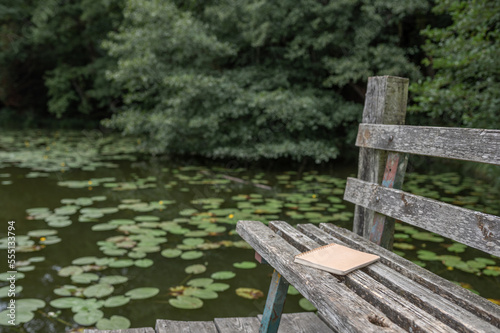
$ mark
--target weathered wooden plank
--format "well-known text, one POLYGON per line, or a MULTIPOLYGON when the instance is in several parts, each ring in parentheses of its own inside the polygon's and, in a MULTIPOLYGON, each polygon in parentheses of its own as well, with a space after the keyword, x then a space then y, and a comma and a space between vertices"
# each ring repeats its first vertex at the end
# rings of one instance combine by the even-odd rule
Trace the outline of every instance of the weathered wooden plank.
POLYGON ((455 206, 408 193, 400 190, 385 188, 379 185, 352 178, 348 178, 344 195, 344 199, 353 203, 436 233, 494 255, 500 256, 500 217, 455 206))
POLYGON ((280 273, 274 270, 262 318, 261 324, 259 329, 259 333, 276 333, 280 325, 281 317, 288 290, 289 284, 281 275, 280 273))
MULTIPOLYGON (((382 270, 389 280, 400 273, 395 272, 383 264, 376 263, 366 267, 362 270, 358 270, 344 276, 344 283, 373 305, 382 310, 388 318, 406 330, 412 332, 456 332, 444 322, 451 321, 463 332, 475 332, 475 330, 467 329, 467 325, 462 325, 461 319, 478 320, 475 316, 460 309, 456 310, 454 303, 430 300, 433 306, 426 306, 422 309, 407 300, 399 290, 396 292, 372 278, 366 271, 377 269, 382 270), (435 308, 444 314, 437 318, 425 311, 435 308)), ((312 225, 299 225, 305 227, 300 231, 281 221, 273 221, 268 225, 286 240, 303 252, 326 244, 335 243, 345 245, 346 244, 312 225)), ((405 282, 404 287, 409 287, 409 292, 428 299, 434 296, 431 291, 427 290, 420 286, 415 287, 405 282)), ((490 329, 491 325, 483 325, 490 329)))
POLYGON ((158 319, 156 322, 156 333, 217 333, 217 330, 213 321, 182 321, 166 320, 162 320, 158 319))
MULTIPOLYGON (((283 314, 282 322, 278 331, 278 333, 287 333, 291 332, 298 333, 334 333, 318 316, 311 312, 305 312, 303 313, 295 313, 283 314)), ((262 315, 259 315, 258 318, 261 319, 262 315)))
POLYGON ((294 263, 294 256, 301 253, 259 221, 239 221, 236 229, 239 235, 245 240, 291 284, 318 309, 323 309, 322 315, 331 327, 340 332, 395 332, 402 331, 399 327, 390 321, 382 312, 363 300, 344 285, 338 282, 337 278, 329 273, 294 263), (389 327, 380 327, 370 321, 371 316, 375 316, 385 319, 389 327), (355 322, 351 318, 356 318, 355 322))
POLYGON ((356 145, 365 148, 370 148, 445 158, 472 161, 500 165, 500 130, 477 129, 467 128, 426 127, 422 126, 403 126, 379 124, 365 124, 361 123, 359 128, 356 145))
MULTIPOLYGON (((372 124, 394 124, 399 125, 404 124, 408 93, 408 79, 404 78, 388 76, 381 76, 377 77, 369 77, 363 115, 362 122, 372 124)), ((369 148, 360 148, 358 168, 358 178, 371 182, 380 183, 384 170, 384 166, 386 158, 386 152, 369 148)), ((360 235, 367 237, 368 232, 364 222, 373 220, 373 213, 363 207, 356 206, 355 211, 353 231, 360 235)))
POLYGON ((256 317, 244 317, 242 318, 215 318, 214 323, 219 333, 254 333, 258 332, 260 325, 260 320, 256 317))
POLYGON ((128 329, 110 330, 106 330, 90 329, 86 329, 85 328, 84 333, 155 333, 154 329, 149 327, 147 328, 134 328, 128 329))
MULTIPOLYGON (((387 249, 392 249, 394 230, 395 223, 394 219, 379 213, 375 213, 373 220, 366 221, 366 228, 368 231, 368 239, 373 242, 387 249)), ((401 189, 403 182, 408 158, 408 154, 400 154, 391 152, 388 155, 382 182, 382 186, 392 188, 401 189)))
MULTIPOLYGON (((429 271, 405 259, 386 249, 382 248, 347 230, 328 223, 329 224, 320 224, 320 228, 327 233, 351 247, 360 250, 366 251, 380 256, 380 262, 401 274, 430 290, 434 293, 443 297, 455 304, 457 308, 462 308, 480 317, 484 320, 500 329, 500 307, 477 295, 464 288, 459 287, 453 283, 436 275, 429 271)), ((299 225, 298 228, 311 236, 318 228, 308 225, 299 225)))
MULTIPOLYGON (((375 263, 363 269, 367 274, 358 276, 355 281, 351 275, 346 276, 346 284, 373 304, 382 309, 394 321, 403 320, 406 329, 415 331, 416 327, 408 326, 418 324, 424 326, 425 330, 431 332, 455 330, 461 332, 493 332, 498 329, 478 316, 476 312, 469 312, 443 297, 438 296, 432 291, 381 263, 375 263), (408 316, 408 312, 413 312, 408 318, 398 318, 394 319, 390 316, 398 316, 392 308, 392 302, 397 306, 393 309, 403 308, 402 316, 408 316), (379 282, 392 291, 388 293, 383 289, 377 290, 373 284, 373 279, 379 282), (395 299, 388 303, 391 298, 395 299), (366 275, 371 276, 369 280, 366 275)), ((298 225, 299 229, 322 245, 334 242, 349 245, 312 225, 298 225)), ((455 286, 455 290, 461 287, 455 286)))

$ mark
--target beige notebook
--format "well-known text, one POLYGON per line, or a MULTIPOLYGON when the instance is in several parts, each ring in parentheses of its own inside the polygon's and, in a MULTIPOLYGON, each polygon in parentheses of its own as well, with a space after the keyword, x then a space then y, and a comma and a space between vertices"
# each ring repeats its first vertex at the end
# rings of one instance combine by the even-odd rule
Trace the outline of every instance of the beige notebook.
POLYGON ((368 265, 378 260, 379 256, 355 250, 348 247, 337 244, 329 244, 300 254, 295 256, 294 262, 317 268, 339 275, 344 275, 354 270, 368 265))

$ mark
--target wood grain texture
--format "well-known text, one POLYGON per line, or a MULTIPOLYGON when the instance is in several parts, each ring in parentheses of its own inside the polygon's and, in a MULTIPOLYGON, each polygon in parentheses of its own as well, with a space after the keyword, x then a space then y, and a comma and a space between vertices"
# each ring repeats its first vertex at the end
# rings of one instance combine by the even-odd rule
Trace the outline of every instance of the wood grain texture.
POLYGON ((152 328, 132 328, 130 329, 110 330, 85 329, 83 333, 155 333, 154 329, 152 328))
POLYGON ((376 184, 352 178, 348 178, 343 199, 391 217, 439 234, 496 256, 500 256, 500 217, 470 210, 412 194, 400 190, 385 188, 376 184))
MULTIPOLYGON (((277 333, 291 333, 289 332, 298 333, 334 333, 318 316, 311 312, 305 312, 303 313, 297 313, 283 314, 280 327, 277 333)), ((258 318, 261 319, 262 315, 259 315, 258 318)))
POLYGON ((214 322, 210 321, 182 321, 166 320, 162 320, 158 319, 156 322, 156 333, 218 333, 214 322))
MULTIPOLYGON (((374 263, 361 270, 354 271, 346 275, 343 280, 347 286, 373 305, 382 310, 389 319, 408 331, 413 332, 457 332, 444 322, 454 321, 454 326, 462 328, 462 332, 476 332, 472 330, 463 329, 463 325, 459 319, 463 318, 476 326, 482 328, 478 318, 460 309, 456 310, 454 304, 436 301, 432 306, 427 306, 428 310, 437 308, 446 315, 435 317, 411 302, 398 291, 394 291, 376 280, 367 273, 375 268, 382 269, 390 281, 394 275, 400 275, 381 263, 374 263)), ((273 221, 268 225, 290 243, 304 251, 331 243, 346 244, 312 225, 310 229, 317 230, 309 235, 300 231, 281 221, 273 221)), ((405 283, 404 287, 410 287, 409 293, 432 297, 432 292, 424 289, 420 286, 414 291, 411 284, 405 283)), ((491 325, 482 325, 490 329, 491 325)))
POLYGON ((403 126, 379 124, 367 124, 361 123, 359 127, 356 145, 365 148, 370 148, 414 154, 446 158, 479 162, 497 165, 500 165, 500 130, 461 128, 429 127, 419 126, 403 126))
MULTIPOLYGON (((403 258, 392 252, 380 247, 353 233, 348 230, 329 224, 320 224, 321 229, 335 238, 358 250, 363 250, 380 256, 380 262, 408 278, 423 286, 435 294, 441 296, 455 304, 457 308, 462 308, 476 315, 500 330, 500 307, 489 301, 447 280, 442 278, 423 268, 403 258)), ((310 235, 318 229, 313 225, 300 225, 298 229, 310 235)))
MULTIPOLYGON (((369 77, 363 115, 362 122, 370 124, 394 124, 399 125, 404 124, 406 113, 406 109, 408 93, 408 79, 389 76, 381 76, 377 77, 369 77)), ((358 174, 358 178, 364 180, 377 183, 381 183, 386 157, 386 152, 369 148, 361 147, 359 153, 358 174)), ((365 221, 373 221, 373 213, 365 208, 357 206, 355 210, 353 231, 360 235, 368 236, 368 231, 365 225, 365 221)))
POLYGON ((245 318, 215 318, 214 323, 219 333, 254 333, 258 332, 260 324, 260 320, 256 317, 247 317, 245 318))
POLYGON ((340 332, 399 332, 403 330, 390 321, 382 312, 365 301, 340 282, 331 274, 302 265, 294 263, 294 256, 301 253, 296 249, 263 224, 256 221, 238 221, 237 230, 238 234, 252 246, 273 267, 282 274, 287 281, 291 284, 318 309, 322 309, 322 315, 331 327, 340 332), (382 320, 390 327, 380 327, 369 320, 374 316, 382 320))
MULTIPOLYGON (((419 331, 424 327, 426 331, 432 332, 445 331, 471 332, 495 332, 498 328, 492 326, 489 322, 478 316, 475 311, 470 312, 458 306, 445 298, 438 296, 432 291, 381 263, 377 263, 362 269, 367 274, 358 276, 354 279, 352 275, 346 276, 346 284, 373 304, 382 309, 394 321, 402 320, 406 329, 415 331, 419 331), (386 292, 383 288, 378 290, 373 281, 383 284, 391 293, 386 292), (394 313, 399 308, 404 309, 402 314, 408 318, 400 318, 401 314, 394 313), (421 327, 410 327, 418 323, 421 327), (390 304, 394 302, 396 306, 390 304)), ((298 225, 299 229, 322 245, 334 242, 344 243, 339 239, 311 225, 298 225)), ((461 288, 455 285, 455 289, 461 288)), ((370 243, 364 241, 365 245, 370 243)), ((367 249, 362 249, 367 252, 367 249)))

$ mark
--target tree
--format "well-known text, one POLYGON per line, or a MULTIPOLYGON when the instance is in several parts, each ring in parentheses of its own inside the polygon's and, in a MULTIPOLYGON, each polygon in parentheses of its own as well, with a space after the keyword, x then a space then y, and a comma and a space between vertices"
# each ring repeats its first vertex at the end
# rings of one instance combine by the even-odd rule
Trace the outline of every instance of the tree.
POLYGON ((238 1, 164 1, 128 0, 121 26, 103 45, 118 62, 117 68, 109 72, 109 77, 125 91, 123 109, 104 122, 108 126, 119 129, 128 134, 145 136, 145 146, 152 152, 189 153, 212 157, 232 157, 250 159, 287 157, 297 159, 310 158, 318 162, 334 159, 346 143, 352 143, 362 108, 358 102, 362 101, 367 77, 373 75, 393 75, 419 77, 418 68, 409 60, 407 51, 399 45, 405 36, 402 21, 417 12, 426 10, 428 1, 343 1, 291 0, 275 2, 250 0, 238 1))
POLYGON ((3 70, 0 76, 0 100, 5 107, 22 111, 32 109, 41 114, 47 109, 58 118, 68 113, 73 116, 83 113, 87 119, 103 118, 116 101, 119 91, 105 79, 105 70, 110 68, 115 63, 100 46, 107 33, 118 25, 122 16, 122 0, 97 1, 89 0, 72 0, 68 1, 52 0, 20 0, 0 5, 0 33, 3 37, 0 42, 0 66, 3 70))
POLYGON ((484 0, 439 0, 433 10, 436 14, 450 15, 452 22, 449 26, 442 28, 427 28, 422 33, 429 39, 424 47, 428 56, 425 60, 424 64, 431 67, 436 73, 411 85, 410 89, 413 93, 416 104, 409 109, 416 114, 425 116, 416 118, 423 122, 425 118, 430 116, 433 124, 442 125, 487 128, 499 128, 498 118, 500 114, 498 107, 500 100, 500 59, 499 55, 500 43, 500 2, 484 0))

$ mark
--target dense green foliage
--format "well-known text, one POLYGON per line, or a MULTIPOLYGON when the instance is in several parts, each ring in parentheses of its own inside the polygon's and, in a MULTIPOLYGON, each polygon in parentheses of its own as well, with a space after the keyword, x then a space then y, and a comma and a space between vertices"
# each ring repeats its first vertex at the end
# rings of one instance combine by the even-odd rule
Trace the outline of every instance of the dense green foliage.
POLYGON ((100 119, 107 115, 115 102, 119 91, 105 79, 105 70, 113 66, 114 62, 100 46, 107 33, 119 24, 122 16, 122 0, 99 1, 85 0, 60 1, 56 0, 18 0, 14 1, 4 0, 0 2, 0 33, 3 37, 0 41, 0 66, 2 70, 0 77, 0 100, 5 107, 26 111, 32 110, 41 114, 45 108, 59 118, 70 110, 72 117, 79 113, 85 114, 88 119, 100 119))
POLYGON ((450 126, 461 126, 485 128, 499 128, 498 118, 500 114, 498 107, 500 100, 500 2, 496 1, 480 0, 472 1, 440 0, 434 9, 437 14, 449 14, 453 20, 452 24, 444 28, 428 28, 422 33, 429 38, 424 48, 428 56, 424 63, 436 71, 434 75, 411 86, 414 98, 417 103, 411 110, 424 113, 431 118, 431 123, 450 126))
POLYGON ((399 45, 404 35, 399 28, 406 17, 426 8, 426 1, 401 2, 397 1, 346 1, 320 2, 315 0, 270 2, 266 1, 162 1, 128 0, 119 32, 110 35, 110 40, 104 44, 112 56, 118 58, 118 68, 108 75, 126 91, 124 110, 105 123, 128 134, 147 135, 150 149, 157 152, 192 153, 212 157, 238 157, 250 159, 287 157, 296 159, 311 158, 318 162, 335 158, 346 141, 351 142, 363 106, 352 101, 362 101, 367 76, 386 74, 419 78, 418 67, 409 61, 407 51, 399 45))
POLYGON ((367 78, 373 75, 393 75, 409 77, 414 105, 410 104, 410 123, 453 126, 498 127, 496 106, 500 95, 499 33, 500 29, 500 4, 493 0, 418 0, 409 2, 392 0, 282 1, 243 0, 239 1, 123 0, 96 1, 92 0, 0 0, 0 127, 12 115, 25 125, 40 125, 40 119, 54 117, 61 124, 69 119, 92 126, 104 118, 103 125, 143 139, 143 148, 154 153, 193 154, 215 158, 273 159, 283 157, 297 160, 310 159, 319 162, 335 159, 341 152, 348 157, 362 109, 367 78))

